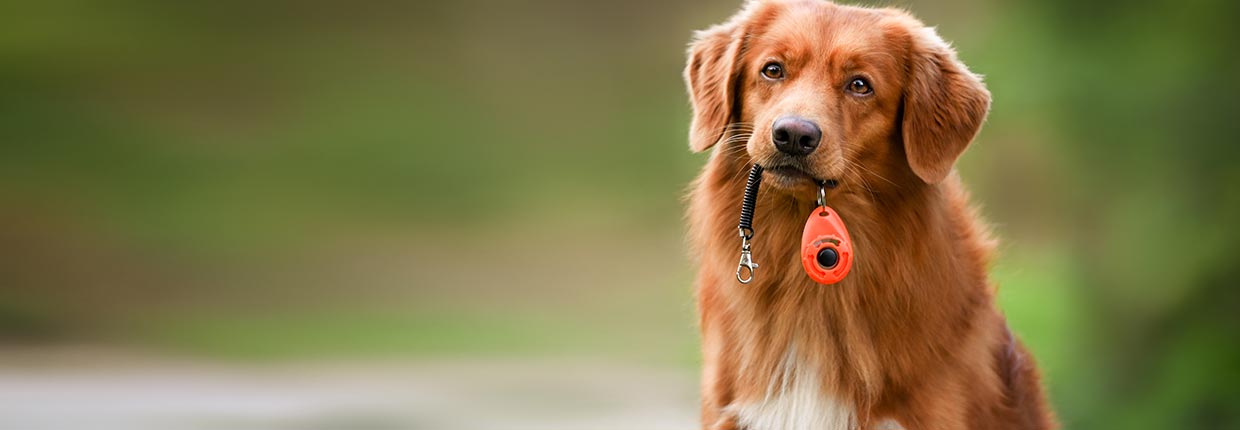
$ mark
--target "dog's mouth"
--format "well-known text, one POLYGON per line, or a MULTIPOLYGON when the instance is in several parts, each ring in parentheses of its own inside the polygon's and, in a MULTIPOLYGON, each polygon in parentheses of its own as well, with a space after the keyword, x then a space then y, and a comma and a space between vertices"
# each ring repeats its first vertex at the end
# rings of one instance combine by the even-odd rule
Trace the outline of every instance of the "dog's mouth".
POLYGON ((765 172, 769 173, 770 182, 779 187, 789 189, 802 187, 808 185, 815 187, 820 185, 824 185, 828 188, 834 188, 838 185, 838 181, 833 178, 819 178, 802 167, 792 164, 781 164, 768 167, 764 167, 765 172))
POLYGON ((766 167, 766 171, 779 176, 784 179, 793 180, 804 180, 817 181, 812 175, 801 168, 793 165, 778 165, 774 166, 766 167))
POLYGON ((783 164, 766 167, 765 170, 770 173, 776 180, 784 185, 790 186, 805 183, 817 184, 824 181, 816 177, 803 168, 792 164, 783 164))

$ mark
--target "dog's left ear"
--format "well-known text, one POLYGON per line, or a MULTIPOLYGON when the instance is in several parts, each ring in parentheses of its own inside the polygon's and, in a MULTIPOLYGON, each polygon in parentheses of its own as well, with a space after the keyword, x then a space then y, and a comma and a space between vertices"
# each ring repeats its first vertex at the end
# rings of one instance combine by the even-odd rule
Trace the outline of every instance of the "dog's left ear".
POLYGON ((943 180, 950 172, 955 162, 979 131, 989 109, 991 96, 979 77, 972 73, 958 60, 954 51, 930 28, 919 25, 908 29, 910 38, 908 65, 909 76, 904 95, 902 133, 904 148, 911 170, 927 183, 933 184, 943 180))

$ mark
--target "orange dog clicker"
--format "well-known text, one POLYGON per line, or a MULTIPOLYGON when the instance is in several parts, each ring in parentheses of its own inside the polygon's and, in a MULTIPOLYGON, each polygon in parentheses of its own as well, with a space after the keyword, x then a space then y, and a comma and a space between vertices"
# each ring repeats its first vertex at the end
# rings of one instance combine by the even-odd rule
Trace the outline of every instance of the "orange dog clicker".
POLYGON ((819 283, 832 284, 839 282, 849 273, 854 255, 849 235, 839 215, 831 208, 821 204, 811 212, 802 233, 801 258, 804 269, 810 278, 819 283))

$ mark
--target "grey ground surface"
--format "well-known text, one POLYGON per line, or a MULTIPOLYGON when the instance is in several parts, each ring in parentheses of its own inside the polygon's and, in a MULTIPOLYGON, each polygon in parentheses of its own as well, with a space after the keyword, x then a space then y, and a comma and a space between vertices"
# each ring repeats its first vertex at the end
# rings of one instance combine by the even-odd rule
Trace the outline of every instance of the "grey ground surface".
POLYGON ((618 363, 567 359, 403 360, 261 364, 206 362, 82 348, 0 350, 0 428, 16 430, 71 429, 421 429, 439 430, 524 429, 690 429, 696 425, 696 377, 684 369, 653 369, 618 363))

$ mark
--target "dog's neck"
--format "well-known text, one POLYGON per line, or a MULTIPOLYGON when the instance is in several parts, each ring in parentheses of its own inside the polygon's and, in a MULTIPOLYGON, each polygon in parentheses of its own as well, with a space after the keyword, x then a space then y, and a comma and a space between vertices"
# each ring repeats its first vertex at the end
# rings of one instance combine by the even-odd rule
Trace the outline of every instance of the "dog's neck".
MULTIPOLYGON (((748 338, 763 344, 743 347, 742 366, 755 369, 775 369, 789 345, 814 346, 819 368, 838 373, 825 377, 847 387, 856 402, 863 402, 894 374, 908 380, 918 369, 881 359, 915 353, 928 356, 951 350, 950 334, 960 332, 960 315, 973 313, 989 303, 986 270, 991 243, 967 207, 967 196, 954 174, 938 185, 906 180, 886 189, 874 190, 845 182, 827 200, 848 227, 856 253, 853 269, 841 282, 831 285, 816 284, 804 272, 798 257, 802 228, 815 203, 813 195, 797 196, 767 186, 759 195, 754 223, 753 258, 760 265, 751 284, 741 285, 733 277, 739 245, 735 223, 744 189, 745 161, 720 159, 717 153, 699 178, 691 200, 691 218, 706 221, 693 225, 692 238, 702 257, 700 282, 717 285, 737 317, 737 329, 750 331, 748 338)), ((767 386, 770 375, 762 371, 742 375, 748 386, 767 386)))
MULTIPOLYGON (((974 219, 958 219, 960 212, 972 216, 965 192, 957 175, 953 174, 939 184, 925 184, 910 173, 905 177, 892 180, 875 178, 854 182, 842 181, 839 188, 829 194, 827 203, 839 213, 854 241, 857 257, 855 269, 863 273, 882 269, 885 263, 915 259, 934 259, 934 266, 960 270, 988 266, 988 254, 952 245, 967 242, 968 236, 978 236, 988 244, 986 231, 973 231, 974 219)), ((759 192, 754 223, 755 236, 752 242, 756 259, 764 274, 784 272, 788 267, 800 267, 798 254, 802 227, 816 204, 816 196, 810 192, 793 194, 786 190, 765 186, 759 192)), ((722 159, 716 155, 699 178, 691 203, 691 211, 706 213, 707 225, 692 225, 695 245, 730 248, 739 246, 735 221, 740 209, 745 184, 744 177, 751 162, 743 159, 722 159)))

